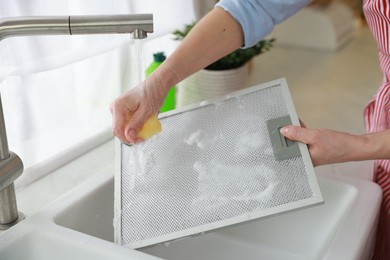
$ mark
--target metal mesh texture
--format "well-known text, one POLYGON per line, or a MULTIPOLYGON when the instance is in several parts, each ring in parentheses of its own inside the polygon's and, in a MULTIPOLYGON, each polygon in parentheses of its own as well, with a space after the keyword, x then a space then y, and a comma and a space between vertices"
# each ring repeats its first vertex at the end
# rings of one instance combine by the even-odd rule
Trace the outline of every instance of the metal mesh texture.
POLYGON ((209 104, 160 119, 163 126, 163 132, 142 144, 131 146, 122 145, 121 182, 121 244, 125 245, 144 240, 209 224, 235 217, 312 197, 313 193, 306 172, 302 157, 293 158, 281 161, 275 161, 266 124, 266 120, 289 115, 280 86, 274 86, 235 97, 229 98, 217 103, 209 104))

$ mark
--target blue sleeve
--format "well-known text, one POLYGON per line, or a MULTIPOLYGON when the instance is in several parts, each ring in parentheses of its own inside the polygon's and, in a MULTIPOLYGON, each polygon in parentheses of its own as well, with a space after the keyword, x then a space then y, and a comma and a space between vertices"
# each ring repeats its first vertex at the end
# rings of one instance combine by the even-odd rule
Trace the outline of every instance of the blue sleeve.
POLYGON ((244 33, 244 48, 250 47, 254 45, 272 31, 275 25, 283 21, 297 12, 312 0, 221 0, 215 5, 230 13, 241 25, 244 33))

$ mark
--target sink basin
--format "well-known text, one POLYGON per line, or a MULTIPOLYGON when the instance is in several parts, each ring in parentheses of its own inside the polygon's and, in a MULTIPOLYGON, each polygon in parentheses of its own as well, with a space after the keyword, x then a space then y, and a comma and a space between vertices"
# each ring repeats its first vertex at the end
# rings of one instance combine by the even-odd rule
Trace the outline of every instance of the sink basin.
MULTIPOLYGON (((166 259, 303 259, 368 259, 372 248, 377 218, 381 197, 381 190, 377 185, 368 181, 328 174, 320 174, 318 178, 321 191, 325 201, 324 205, 313 207, 234 226, 215 231, 199 236, 187 238, 156 246, 139 250, 144 253, 166 259)), ((98 238, 112 242, 114 237, 113 217, 114 207, 114 185, 112 168, 108 170, 95 178, 81 185, 70 194, 62 198, 46 210, 47 214, 54 216, 53 221, 59 226, 98 238)))
POLYGON ((55 223, 61 226, 65 227, 99 238, 112 242, 114 242, 114 229, 113 225, 114 211, 114 185, 113 178, 111 177, 107 179, 103 178, 101 183, 97 187, 86 194, 85 196, 77 198, 76 193, 72 196, 76 203, 67 203, 68 207, 61 211, 54 219, 55 223))

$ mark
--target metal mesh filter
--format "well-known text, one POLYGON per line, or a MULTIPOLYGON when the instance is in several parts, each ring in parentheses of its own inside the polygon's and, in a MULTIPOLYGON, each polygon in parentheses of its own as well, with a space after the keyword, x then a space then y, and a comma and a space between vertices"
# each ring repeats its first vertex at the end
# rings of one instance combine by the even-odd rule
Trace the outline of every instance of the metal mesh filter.
POLYGON ((285 80, 278 80, 239 92, 218 101, 208 102, 179 111, 164 115, 160 120, 163 126, 163 132, 144 143, 135 146, 119 145, 118 169, 116 176, 116 210, 115 227, 116 239, 118 243, 134 248, 142 247, 204 232, 214 229, 322 202, 322 199, 306 147, 296 144, 300 152, 297 156, 281 160, 275 158, 267 121, 276 118, 289 116, 294 124, 298 122, 285 80))

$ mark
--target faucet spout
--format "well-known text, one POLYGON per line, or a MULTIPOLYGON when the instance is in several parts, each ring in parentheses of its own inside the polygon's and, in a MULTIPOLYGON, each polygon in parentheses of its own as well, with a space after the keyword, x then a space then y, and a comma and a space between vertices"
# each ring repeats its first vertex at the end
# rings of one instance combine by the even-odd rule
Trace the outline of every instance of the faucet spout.
POLYGON ((16 17, 1 19, 0 22, 0 40, 9 37, 41 35, 70 35, 93 34, 134 33, 133 36, 135 39, 146 38, 148 33, 153 33, 153 14, 124 14, 122 15, 97 15, 75 16, 47 16, 25 17, 16 17))
POLYGON ((112 15, 90 16, 69 16, 69 26, 70 34, 74 35, 79 34, 93 34, 100 33, 98 34, 121 33, 133 33, 133 38, 138 39, 147 38, 147 33, 153 33, 153 14, 134 14, 132 15, 112 15))

